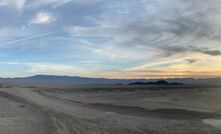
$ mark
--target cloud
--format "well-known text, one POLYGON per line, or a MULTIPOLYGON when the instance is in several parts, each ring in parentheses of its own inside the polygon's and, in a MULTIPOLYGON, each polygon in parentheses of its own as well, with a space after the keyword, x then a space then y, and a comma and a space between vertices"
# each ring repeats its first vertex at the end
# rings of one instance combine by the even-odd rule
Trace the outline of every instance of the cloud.
POLYGON ((189 0, 161 0, 155 1, 151 0, 141 1, 136 1, 132 0, 130 1, 123 0, 119 1, 115 1, 107 2, 106 5, 107 10, 96 16, 91 17, 91 21, 96 25, 90 26, 73 26, 70 30, 72 35, 82 37, 94 37, 107 38, 121 40, 121 44, 125 44, 125 48, 131 46, 135 47, 138 45, 151 46, 156 45, 154 46, 170 43, 176 44, 178 45, 183 42, 190 40, 199 40, 206 38, 210 40, 219 40, 221 36, 221 24, 219 23, 221 20, 220 14, 221 10, 219 7, 220 2, 216 0, 197 0, 193 1, 189 0))
POLYGON ((201 50, 202 53, 207 54, 213 56, 220 56, 221 55, 221 51, 217 50, 201 50))
POLYGON ((107 57, 111 59, 124 59, 128 58, 128 57, 127 53, 124 52, 117 49, 111 48, 106 48, 102 49, 96 49, 95 48, 94 53, 97 54, 107 57))
POLYGON ((23 9, 24 6, 26 2, 26 0, 12 0, 15 5, 16 8, 20 10, 23 9))
POLYGON ((190 64, 192 64, 198 61, 197 59, 186 59, 186 61, 190 64))
POLYGON ((91 1, 85 0, 31 0, 25 7, 29 9, 36 9, 47 6, 54 8, 54 9, 60 7, 64 6, 69 3, 79 4, 82 5, 86 4, 86 5, 91 3, 95 3, 101 1, 105 1, 103 0, 89 0, 91 1))
POLYGON ((45 12, 39 12, 30 22, 30 24, 49 24, 54 21, 55 21, 55 19, 53 15, 49 13, 45 12))
POLYGON ((203 48, 193 47, 189 47, 188 50, 190 51, 197 52, 212 56, 221 56, 221 51, 219 50, 212 50, 208 48, 203 48))
POLYGON ((7 62, 8 65, 18 65, 19 63, 20 62, 10 61, 12 62, 7 62))
POLYGON ((172 55, 177 54, 192 53, 200 53, 212 56, 221 56, 221 51, 219 50, 212 50, 208 48, 203 47, 191 46, 159 46, 161 47, 157 47, 162 50, 163 50, 163 55, 171 56, 172 55))
POLYGON ((68 3, 74 0, 64 0, 59 2, 58 2, 53 5, 53 8, 56 8, 68 3))
POLYGON ((81 68, 70 65, 61 64, 51 63, 26 63, 26 67, 27 66, 30 68, 26 70, 27 73, 34 74, 41 74, 58 75, 65 75, 69 76, 78 75, 82 75, 89 74, 89 72, 88 71, 81 68))
POLYGON ((4 6, 8 4, 6 0, 2 0, 1 2, 0 0, 0 6, 4 6))
POLYGON ((208 77, 215 77, 220 76, 221 72, 221 66, 220 62, 219 62, 221 58, 217 58, 206 55, 201 54, 201 58, 195 58, 196 55, 191 55, 188 57, 184 57, 174 58, 166 57, 163 59, 144 64, 142 65, 129 68, 126 70, 113 73, 112 71, 112 73, 115 77, 119 77, 127 75, 128 77, 137 78, 141 78, 139 77, 146 78, 144 77, 153 78, 160 78, 165 77, 163 78, 174 77, 193 77, 197 78, 208 77), (188 64, 186 62, 187 60, 188 64))
POLYGON ((0 0, 0 6, 4 6, 13 7, 19 10, 22 10, 26 2, 26 0, 0 0))
POLYGON ((33 35, 26 37, 22 38, 9 41, 1 43, 0 42, 0 46, 10 45, 24 41, 26 41, 37 38, 48 36, 57 33, 55 32, 47 32, 49 33, 45 33, 34 35, 33 35))

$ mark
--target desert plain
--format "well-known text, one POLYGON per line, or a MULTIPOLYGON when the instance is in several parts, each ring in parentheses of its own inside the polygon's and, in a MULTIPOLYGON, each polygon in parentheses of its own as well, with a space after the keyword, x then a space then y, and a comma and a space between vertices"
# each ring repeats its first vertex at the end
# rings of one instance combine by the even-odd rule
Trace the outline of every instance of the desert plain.
POLYGON ((0 89, 0 133, 3 134, 221 134, 221 87, 208 85, 69 85, 67 86, 63 85, 49 84, 40 86, 36 85, 17 85, 3 86, 0 89))

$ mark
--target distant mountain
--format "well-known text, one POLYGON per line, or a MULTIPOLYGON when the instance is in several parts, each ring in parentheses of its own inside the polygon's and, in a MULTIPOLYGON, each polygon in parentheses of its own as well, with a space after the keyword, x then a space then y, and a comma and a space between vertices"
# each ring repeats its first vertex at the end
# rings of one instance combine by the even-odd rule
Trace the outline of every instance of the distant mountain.
POLYGON ((207 78, 203 79, 185 78, 180 78, 162 79, 116 79, 98 78, 81 77, 75 76, 64 76, 46 75, 35 75, 35 76, 19 78, 0 78, 0 82, 3 83, 14 83, 25 84, 27 83, 32 84, 30 83, 39 84, 82 84, 126 84, 139 82, 144 83, 153 82, 153 83, 158 81, 161 80, 161 82, 165 81, 169 83, 178 83, 197 84, 217 84, 221 83, 221 78, 207 78))
POLYGON ((46 75, 35 75, 35 76, 19 78, 0 78, 0 82, 9 83, 16 83, 23 84, 27 83, 40 84, 46 84, 50 83, 61 84, 117 84, 122 83, 120 84, 125 84, 138 81, 144 82, 148 80, 142 79, 131 80, 129 79, 116 79, 98 78, 81 77, 77 76, 64 76, 46 75))
POLYGON ((176 82, 170 83, 164 80, 158 80, 160 81, 152 82, 140 82, 128 83, 131 85, 179 85, 183 83, 178 83, 176 82))

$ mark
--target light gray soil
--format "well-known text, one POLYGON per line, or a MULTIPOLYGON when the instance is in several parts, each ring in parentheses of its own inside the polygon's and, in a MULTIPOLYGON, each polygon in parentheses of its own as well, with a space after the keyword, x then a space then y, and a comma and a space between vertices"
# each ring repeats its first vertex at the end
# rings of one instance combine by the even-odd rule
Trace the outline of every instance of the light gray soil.
POLYGON ((214 125, 207 121, 221 120, 220 107, 218 103, 214 104, 219 98, 218 90, 207 90, 203 91, 196 89, 186 91, 178 89, 174 90, 153 91, 113 92, 86 92, 75 92, 75 91, 59 89, 53 90, 33 88, 0 88, 0 129, 3 134, 23 134, 27 133, 38 134, 51 134, 55 133, 62 134, 140 134, 195 134, 217 134, 221 133, 221 129, 218 125, 214 125), (201 104, 202 101, 205 105, 201 104))
POLYGON ((56 131, 53 126, 53 122, 48 118, 47 114, 35 108, 21 100, 21 101, 17 98, 12 98, 9 96, 5 94, 0 93, 0 134, 43 134, 56 133, 56 131))

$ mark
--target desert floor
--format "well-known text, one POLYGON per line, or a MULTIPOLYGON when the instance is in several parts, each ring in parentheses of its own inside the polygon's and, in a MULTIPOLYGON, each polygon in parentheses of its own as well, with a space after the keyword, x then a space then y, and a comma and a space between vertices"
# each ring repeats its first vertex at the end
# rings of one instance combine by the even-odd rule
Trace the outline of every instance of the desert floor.
POLYGON ((213 86, 187 85, 155 86, 139 85, 82 85, 58 86, 49 84, 48 86, 13 86, 5 88, 0 88, 0 134, 86 134, 221 134, 221 88, 213 86))

